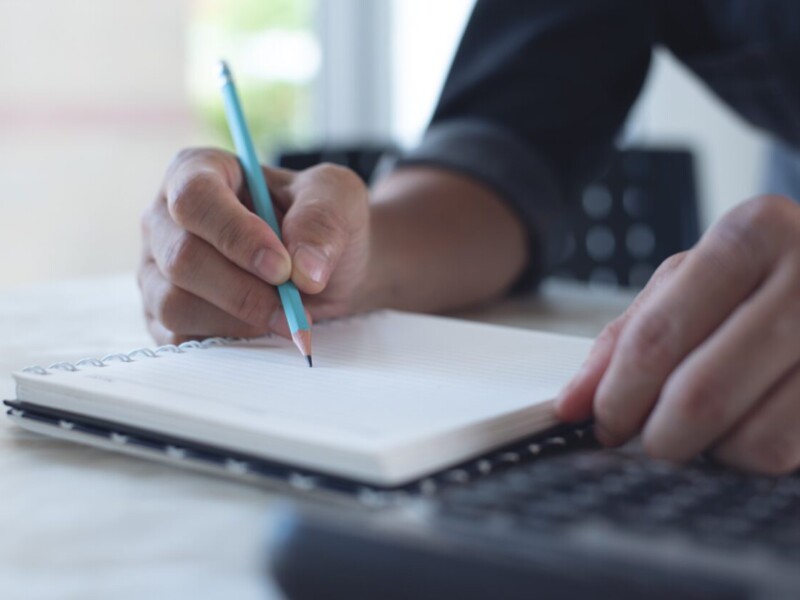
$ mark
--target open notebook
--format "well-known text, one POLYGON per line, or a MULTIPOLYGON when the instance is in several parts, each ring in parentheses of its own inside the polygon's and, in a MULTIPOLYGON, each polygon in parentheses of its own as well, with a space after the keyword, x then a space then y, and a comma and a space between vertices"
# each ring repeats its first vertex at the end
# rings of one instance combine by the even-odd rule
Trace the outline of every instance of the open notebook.
POLYGON ((14 374, 18 392, 10 413, 22 426, 63 436, 84 432, 82 441, 110 447, 123 445, 131 439, 163 446, 173 458, 182 459, 188 453, 221 453, 237 459, 227 464, 245 471, 250 460, 281 464, 384 487, 399 486, 555 425, 552 399, 585 358, 591 342, 585 339, 468 322, 453 319, 385 311, 317 324, 314 329, 314 367, 310 369, 290 341, 275 336, 245 341, 215 339, 125 354, 28 369, 14 374))

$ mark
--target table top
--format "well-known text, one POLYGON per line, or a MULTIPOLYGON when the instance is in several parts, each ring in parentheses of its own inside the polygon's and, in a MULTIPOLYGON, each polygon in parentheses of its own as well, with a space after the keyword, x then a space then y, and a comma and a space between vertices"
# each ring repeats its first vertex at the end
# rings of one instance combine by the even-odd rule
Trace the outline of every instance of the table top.
MULTIPOLYGON (((270 526, 270 508, 281 496, 257 487, 23 432, 5 419, 0 419, 0 588, 3 598, 235 598, 242 600, 280 597, 266 578, 266 541, 270 526)), ((128 275, 93 280, 52 283, 0 289, 0 396, 14 398, 11 372, 32 364, 44 365, 152 345, 144 325, 134 276, 128 275)), ((539 295, 509 300, 490 307, 462 312, 458 316, 494 323, 593 336, 633 299, 626 293, 562 283, 548 283, 539 295)))

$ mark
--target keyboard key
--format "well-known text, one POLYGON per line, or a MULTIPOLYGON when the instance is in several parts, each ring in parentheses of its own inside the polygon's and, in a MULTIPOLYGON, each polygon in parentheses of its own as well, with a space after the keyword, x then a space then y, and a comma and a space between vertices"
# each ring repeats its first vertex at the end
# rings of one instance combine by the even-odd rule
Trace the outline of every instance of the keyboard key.
POLYGON ((755 546, 800 559, 800 475, 778 479, 741 474, 699 461, 686 468, 651 460, 643 456, 612 450, 593 450, 536 459, 443 492, 439 502, 439 511, 448 518, 472 527, 484 525, 495 529, 501 522, 520 531, 550 529, 594 521, 649 536, 658 534, 681 535, 698 543, 721 551, 732 552, 755 546))

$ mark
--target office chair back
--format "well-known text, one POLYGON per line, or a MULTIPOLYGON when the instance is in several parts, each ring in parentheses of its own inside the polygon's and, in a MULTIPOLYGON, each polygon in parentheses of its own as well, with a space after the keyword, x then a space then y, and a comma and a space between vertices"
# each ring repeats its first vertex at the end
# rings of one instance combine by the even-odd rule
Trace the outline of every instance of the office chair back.
MULTIPOLYGON (((570 205, 570 230, 560 261, 550 276, 589 282, 635 288, 643 287, 657 266, 670 255, 692 247, 699 237, 698 210, 694 164, 691 152, 684 150, 630 149, 619 152, 603 177, 582 189, 570 205)), ((324 161, 350 167, 366 182, 370 182, 385 157, 397 156, 397 147, 377 144, 370 146, 330 146, 299 152, 285 152, 279 155, 278 164, 283 167, 299 170, 311 167, 324 161)))
POLYGON ((691 152, 684 150, 633 149, 620 151, 604 176, 581 191, 571 204, 569 221, 570 229, 561 261, 551 275, 569 279, 634 288, 643 287, 657 266, 670 255, 690 248, 699 239, 698 209, 694 164, 691 152))

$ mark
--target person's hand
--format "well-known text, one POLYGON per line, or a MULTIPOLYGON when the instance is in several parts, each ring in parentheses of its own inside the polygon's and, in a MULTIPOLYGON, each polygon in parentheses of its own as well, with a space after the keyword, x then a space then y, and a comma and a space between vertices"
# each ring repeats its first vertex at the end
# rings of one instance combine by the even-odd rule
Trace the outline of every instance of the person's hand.
POLYGON ((561 418, 572 422, 594 416, 598 440, 609 446, 621 444, 640 432, 645 450, 654 457, 681 462, 707 449, 725 463, 750 471, 771 474, 784 474, 800 468, 800 205, 781 197, 770 196, 750 200, 731 211, 707 233, 695 248, 665 261, 628 311, 601 332, 583 369, 563 391, 556 405, 561 418))
POLYGON ((170 343, 211 336, 253 337, 271 332, 286 336, 290 335, 275 286, 291 279, 305 296, 304 304, 312 320, 347 314, 365 276, 369 246, 368 193, 362 181, 350 170, 325 164, 297 173, 281 169, 263 168, 282 229, 283 243, 254 212, 237 158, 229 153, 209 148, 180 151, 168 169, 161 191, 142 217, 143 253, 138 275, 149 330, 159 343, 170 343))

